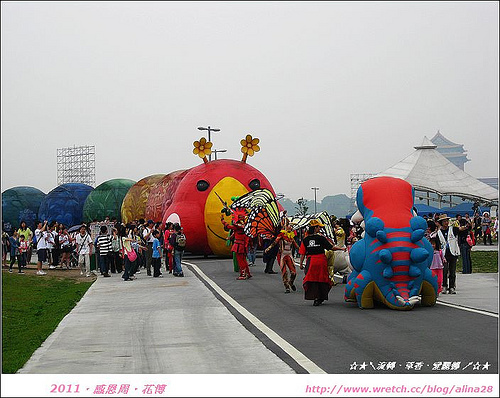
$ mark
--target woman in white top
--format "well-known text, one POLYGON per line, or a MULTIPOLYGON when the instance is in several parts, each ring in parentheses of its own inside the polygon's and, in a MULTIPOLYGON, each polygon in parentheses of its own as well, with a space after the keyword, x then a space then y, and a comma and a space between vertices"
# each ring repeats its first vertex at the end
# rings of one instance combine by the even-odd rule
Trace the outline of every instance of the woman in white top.
POLYGON ((66 267, 66 269, 69 269, 69 264, 72 248, 71 246, 72 240, 67 230, 67 228, 63 228, 60 233, 59 235, 59 239, 60 249, 62 254, 61 261, 61 267, 66 267))

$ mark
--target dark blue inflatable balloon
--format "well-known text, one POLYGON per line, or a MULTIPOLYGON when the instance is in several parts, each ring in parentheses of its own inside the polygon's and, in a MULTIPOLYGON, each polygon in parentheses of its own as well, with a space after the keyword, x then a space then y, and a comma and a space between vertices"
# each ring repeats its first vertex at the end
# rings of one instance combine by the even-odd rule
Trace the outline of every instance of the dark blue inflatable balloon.
POLYGON ((10 224, 11 230, 19 228, 21 221, 25 221, 28 227, 34 231, 35 223, 38 217, 38 213, 40 205, 46 194, 36 188, 27 186, 20 186, 5 190, 2 194, 2 216, 3 224, 10 224))
POLYGON ((46 220, 50 222, 56 221, 67 226, 71 226, 82 223, 83 219, 83 207, 88 195, 92 192, 93 188, 88 185, 80 183, 67 183, 59 186, 49 192, 40 205, 39 214, 40 221, 46 220))

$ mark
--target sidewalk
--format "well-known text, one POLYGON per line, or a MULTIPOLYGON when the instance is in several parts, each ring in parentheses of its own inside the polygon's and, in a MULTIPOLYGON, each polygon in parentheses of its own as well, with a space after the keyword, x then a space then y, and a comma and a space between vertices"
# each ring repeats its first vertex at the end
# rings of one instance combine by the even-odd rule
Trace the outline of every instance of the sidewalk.
POLYGON ((493 245, 484 245, 481 243, 476 245, 471 248, 471 251, 498 251, 499 247, 498 242, 494 242, 493 245))
POLYGON ((498 302, 499 296, 498 273, 479 273, 465 274, 457 273, 456 278, 456 294, 452 295, 448 294, 439 296, 438 302, 441 302, 494 313, 498 314, 498 302))
POLYGON ((272 369, 273 373, 291 374, 295 373, 290 367, 262 344, 258 339, 236 320, 232 314, 188 268, 184 267, 185 278, 175 278, 171 276, 160 278, 147 277, 145 273, 138 274, 136 280, 127 283, 119 276, 97 279, 74 309, 65 317, 54 331, 18 373, 43 374, 190 374, 267 374, 272 369))

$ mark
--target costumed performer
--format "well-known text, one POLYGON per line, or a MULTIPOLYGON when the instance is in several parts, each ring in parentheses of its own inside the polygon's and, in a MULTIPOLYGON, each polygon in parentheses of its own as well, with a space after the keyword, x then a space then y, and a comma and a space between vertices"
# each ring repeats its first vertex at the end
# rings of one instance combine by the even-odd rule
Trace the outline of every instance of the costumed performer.
POLYGON ((221 221, 225 228, 234 232, 234 242, 231 250, 236 256, 240 274, 237 280, 244 280, 253 277, 251 276, 246 256, 247 258, 248 236, 244 232, 246 213, 246 209, 237 209, 233 211, 233 220, 232 224, 228 224, 224 219, 224 214, 221 214, 221 221))
POLYGON ((282 278, 285 289, 285 293, 290 293, 290 289, 296 291, 294 283, 296 276, 296 268, 293 259, 292 248, 300 249, 295 240, 295 233, 292 229, 292 225, 288 223, 269 247, 265 251, 266 253, 276 245, 279 245, 279 263, 282 275, 282 278), (290 273, 290 279, 288 276, 288 270, 290 273))
POLYGON ((329 277, 325 250, 346 250, 335 245, 324 236, 319 233, 320 229, 325 225, 314 219, 309 222, 309 228, 307 236, 302 241, 299 251, 300 255, 300 269, 304 269, 303 263, 306 258, 305 276, 303 282, 306 300, 314 300, 313 306, 317 306, 321 305, 323 301, 328 300, 328 294, 333 283, 329 277))

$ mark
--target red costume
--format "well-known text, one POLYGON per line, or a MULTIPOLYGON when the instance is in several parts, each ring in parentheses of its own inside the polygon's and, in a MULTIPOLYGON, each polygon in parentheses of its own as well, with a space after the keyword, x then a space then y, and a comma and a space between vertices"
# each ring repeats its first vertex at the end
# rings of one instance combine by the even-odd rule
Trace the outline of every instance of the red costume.
POLYGON ((221 221, 225 228, 228 229, 233 230, 234 234, 234 242, 231 251, 235 253, 239 268, 240 272, 240 276, 236 279, 240 280, 252 278, 249 268, 247 260, 247 255, 249 238, 244 232, 244 223, 245 213, 241 212, 235 212, 233 216, 233 224, 229 224, 221 217, 221 221), (234 221, 235 217, 237 221, 234 221))
POLYGON ((332 282, 329 276, 326 256, 325 255, 325 250, 330 250, 334 247, 324 236, 317 234, 312 234, 305 237, 302 242, 299 251, 301 255, 301 266, 304 255, 307 259, 306 262, 305 275, 303 282, 306 300, 314 300, 314 305, 320 305, 324 300, 328 300, 328 294, 332 286, 332 282))
POLYGON ((266 250, 270 250, 274 245, 279 244, 278 260, 282 274, 282 278, 286 293, 290 293, 290 288, 295 291, 296 289, 294 283, 296 276, 296 272, 295 265, 292 254, 292 248, 294 245, 297 249, 299 248, 294 239, 295 233, 291 231, 282 230, 275 240, 266 250), (288 276, 288 269, 290 273, 290 280, 288 276))

